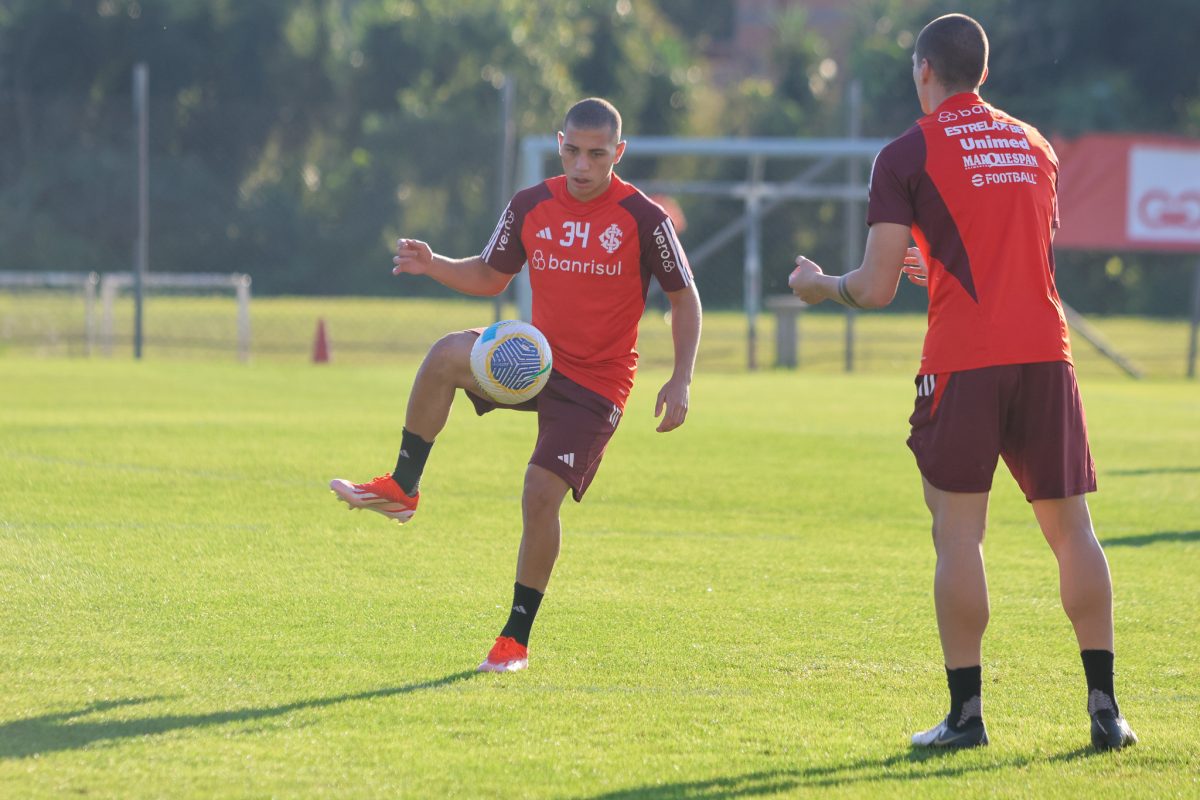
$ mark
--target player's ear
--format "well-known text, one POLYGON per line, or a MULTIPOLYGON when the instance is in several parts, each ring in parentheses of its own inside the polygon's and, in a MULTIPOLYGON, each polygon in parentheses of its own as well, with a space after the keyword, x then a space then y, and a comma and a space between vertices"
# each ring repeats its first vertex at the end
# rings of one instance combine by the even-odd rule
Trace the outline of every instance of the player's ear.
POLYGON ((560 157, 562 153, 562 147, 565 137, 564 132, 560 130, 557 133, 557 138, 558 150, 560 157))
POLYGON ((922 59, 919 65, 919 73, 922 83, 928 83, 934 76, 932 66, 928 60, 929 59, 922 59))
POLYGON ((981 87, 985 83, 988 77, 988 69, 986 65, 985 66, 982 75, 980 79, 979 84, 981 87))
POLYGON ((613 161, 614 165, 620 162, 626 147, 627 142, 624 140, 620 140, 617 144, 615 152, 615 156, 613 161))

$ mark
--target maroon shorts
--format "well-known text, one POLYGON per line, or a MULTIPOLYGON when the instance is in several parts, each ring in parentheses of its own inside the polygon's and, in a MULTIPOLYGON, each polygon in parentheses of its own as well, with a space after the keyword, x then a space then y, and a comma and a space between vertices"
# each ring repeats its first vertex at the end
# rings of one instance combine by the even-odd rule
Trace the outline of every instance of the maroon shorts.
POLYGON ((915 455, 921 473, 933 486, 944 491, 968 493, 989 492, 999 456, 1003 458, 1028 501, 1064 498, 1097 490, 1095 468, 1088 443, 1085 416, 1072 365, 1063 361, 998 366, 934 375, 917 375, 917 395, 907 444, 915 455))
POLYGON ((478 414, 482 415, 498 408, 538 412, 538 437, 529 462, 559 475, 571 487, 574 500, 579 502, 594 478, 605 450, 621 418, 621 411, 612 401, 553 370, 547 384, 534 399, 515 405, 498 404, 473 392, 466 391, 478 414))

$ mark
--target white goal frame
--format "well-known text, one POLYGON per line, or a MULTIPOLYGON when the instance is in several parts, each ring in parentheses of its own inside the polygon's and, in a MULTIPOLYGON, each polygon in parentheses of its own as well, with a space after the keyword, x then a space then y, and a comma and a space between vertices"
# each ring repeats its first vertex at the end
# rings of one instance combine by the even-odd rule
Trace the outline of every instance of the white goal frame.
MULTIPOLYGON (((251 277, 243 273, 176 273, 150 272, 143 275, 143 286, 147 288, 196 289, 233 289, 237 303, 237 348, 239 361, 246 362, 250 359, 251 345, 250 304, 251 296, 251 277)), ((102 354, 107 357, 112 356, 114 340, 114 304, 120 292, 134 286, 134 275, 130 272, 105 273, 99 282, 99 292, 102 308, 99 340, 102 354)))
POLYGON ((84 325, 85 337, 84 341, 85 355, 91 356, 94 351, 96 340, 95 304, 100 278, 97 272, 45 271, 0 271, 0 289, 74 289, 80 291, 84 299, 84 325))

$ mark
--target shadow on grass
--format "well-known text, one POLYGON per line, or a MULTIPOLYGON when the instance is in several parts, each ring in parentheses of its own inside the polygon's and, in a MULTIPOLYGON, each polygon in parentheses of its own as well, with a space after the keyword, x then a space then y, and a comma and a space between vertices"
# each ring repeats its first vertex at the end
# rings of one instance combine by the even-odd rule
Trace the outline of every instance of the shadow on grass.
POLYGON ((1200 541, 1200 529, 1191 531, 1167 531, 1111 538, 1105 538, 1100 540, 1102 547, 1140 547, 1161 542, 1189 542, 1200 541))
POLYGON ((1043 757, 1021 756, 995 761, 982 762, 968 753, 950 750, 913 750, 882 759, 865 759, 839 764, 798 769, 751 773, 743 775, 660 785, 636 787, 588 796, 582 800, 671 800, 676 799, 705 800, 776 795, 800 790, 843 787, 861 783, 879 783, 878 794, 886 795, 885 782, 911 781, 958 776, 1010 768, 1021 768, 1035 762, 1072 760, 1087 756, 1091 750, 1076 750, 1047 758, 1043 757), (929 762, 934 762, 927 768, 915 767, 929 762))
POLYGON ((163 699, 159 696, 126 699, 93 703, 78 710, 16 720, 0 723, 0 759, 17 759, 86 747, 94 743, 161 734, 181 730, 273 718, 297 711, 330 706, 348 702, 382 698, 438 688, 473 677, 475 671, 464 671, 429 681, 363 692, 302 701, 276 706, 213 712, 208 714, 174 715, 103 721, 87 721, 87 716, 127 706, 141 705, 163 699))
POLYGON ((1200 473, 1200 466, 1195 467, 1157 467, 1126 469, 1106 470, 1106 474, 1116 476, 1141 476, 1167 474, 1187 474, 1200 473))
POLYGON ((1111 757, 1111 753, 1103 753, 1090 746, 1084 746, 1068 752, 1060 754, 1047 760, 1054 762, 1069 762, 1083 759, 1098 758, 1107 758, 1111 757))

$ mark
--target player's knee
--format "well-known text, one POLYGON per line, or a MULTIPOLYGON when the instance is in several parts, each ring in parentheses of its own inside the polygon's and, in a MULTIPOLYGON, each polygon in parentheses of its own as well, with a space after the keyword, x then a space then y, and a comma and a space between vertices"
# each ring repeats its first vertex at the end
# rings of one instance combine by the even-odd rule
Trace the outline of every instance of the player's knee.
POLYGON ((562 478, 547 470, 531 465, 526 474, 522 502, 526 515, 557 514, 562 502, 569 487, 562 478))
POLYGON ((465 368, 469 368, 470 358, 470 352, 476 338, 473 333, 460 331, 445 335, 435 342, 427 353, 423 364, 423 368, 442 374, 450 375, 459 373, 465 368))
POLYGON ((932 539, 936 550, 944 550, 977 547, 983 544, 986 533, 986 527, 975 523, 961 520, 945 520, 935 517, 931 529, 932 539))

